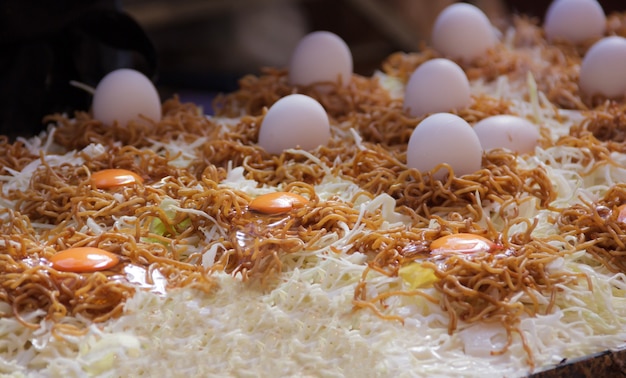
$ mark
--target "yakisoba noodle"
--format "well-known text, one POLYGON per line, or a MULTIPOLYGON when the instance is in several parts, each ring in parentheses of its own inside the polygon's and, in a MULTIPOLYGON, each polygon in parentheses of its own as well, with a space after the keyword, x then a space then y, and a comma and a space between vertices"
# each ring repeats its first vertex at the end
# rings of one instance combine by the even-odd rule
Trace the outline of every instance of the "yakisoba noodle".
MULTIPOLYGON (((617 218, 625 196, 622 185, 611 186, 598 202, 586 201, 565 208, 555 205, 562 188, 553 182, 553 168, 539 157, 526 159, 499 149, 484 154, 480 171, 439 181, 406 165, 406 144, 419 119, 407 117, 392 86, 403 86, 412 70, 437 53, 427 47, 421 54, 394 54, 383 64, 383 73, 370 79, 356 75, 350 83, 320 94, 314 87, 289 87, 284 70, 268 69, 260 77, 248 76, 241 80, 239 90, 216 100, 217 117, 205 117, 199 107, 170 98, 163 105, 163 120, 156 123, 132 123, 130 127, 106 126, 82 112, 47 117, 52 126, 37 142, 0 140, 0 161, 12 178, 4 178, 1 218, 0 299, 11 305, 11 314, 27 327, 38 328, 42 319, 53 319, 57 337, 92 332, 89 323, 109 324, 119 317, 140 315, 124 309, 142 287, 167 293, 177 288, 194 287, 217 299, 224 273, 235 277, 260 297, 293 280, 292 291, 311 280, 323 283, 331 302, 342 284, 354 285, 349 305, 328 322, 352 314, 371 315, 381 323, 407 323, 407 307, 435 314, 423 324, 441 326, 450 337, 475 325, 494 324, 504 327, 507 340, 489 354, 505 355, 519 337, 528 367, 539 357, 527 335, 526 320, 559 314, 572 292, 585 293, 595 290, 593 276, 564 266, 585 250, 596 260, 589 259, 589 267, 603 264, 614 272, 623 272, 624 226, 617 218), (332 119, 332 141, 312 151, 289 150, 273 157, 255 144, 266 109, 280 98, 295 91, 319 99, 332 119), (85 274, 58 272, 45 262, 58 251, 77 246, 99 247, 120 255, 122 263, 109 271, 85 274), (440 237, 460 233, 478 234, 498 244, 497 250, 475 255, 431 255, 430 245, 440 237), (247 208, 254 195, 272 189, 302 194, 309 202, 284 214, 264 215, 247 208), (146 184, 100 191, 90 182, 91 173, 112 167, 129 169, 142 177, 146 184), (404 266, 416 263, 435 277, 428 287, 408 288, 399 277, 404 266), (333 270, 299 273, 311 267, 350 259, 351 268, 330 279, 333 270), (559 224, 546 233, 546 224, 559 224), (298 275, 312 274, 298 282, 298 275)), ((507 41, 518 50, 498 48, 465 70, 472 80, 507 80, 527 92, 526 102, 533 101, 526 70, 551 106, 534 115, 541 129, 540 150, 575 148, 579 154, 554 156, 555 166, 570 158, 587 177, 608 164, 620 165, 610 154, 624 151, 619 143, 623 125, 623 107, 611 101, 585 114, 568 134, 554 139, 545 121, 570 122, 558 107, 584 110, 592 106, 577 93, 575 65, 580 63, 581 51, 566 44, 546 45, 539 28, 527 20, 517 19, 515 32, 507 41), (542 57, 539 64, 532 53, 542 57)), ((469 107, 455 112, 472 124, 491 115, 529 113, 516 99, 475 93, 469 107)), ((240 323, 268 321, 260 314, 246 312, 240 323)), ((623 31, 622 18, 612 17, 612 31, 623 31)), ((313 308, 305 315, 315 318, 318 309, 313 308)), ((328 348, 344 339, 328 341, 328 348)), ((215 333, 224 338, 235 332, 215 333)), ((296 317, 290 323, 307 322, 296 317)), ((318 282, 311 289, 321 290, 318 282)))
MULTIPOLYGON (((153 263, 162 270, 177 269, 178 281, 183 283, 192 280, 185 275, 202 276, 196 266, 185 264, 179 253, 168 251, 161 243, 142 243, 140 238, 153 238, 167 242, 165 237, 152 234, 146 229, 153 217, 172 227, 166 236, 176 240, 175 225, 181 223, 187 215, 197 231, 208 220, 193 214, 179 214, 179 218, 169 219, 158 206, 158 198, 165 196, 180 199, 180 208, 201 210, 227 234, 221 242, 223 250, 218 258, 226 271, 241 274, 245 277, 280 271, 280 255, 306 247, 308 240, 317 240, 320 233, 342 231, 335 225, 340 221, 352 228, 359 213, 346 204, 322 203, 319 207, 302 209, 281 225, 268 226, 272 220, 255 221, 245 208, 248 198, 243 194, 216 188, 220 169, 198 166, 193 167, 200 177, 190 177, 186 171, 176 170, 157 154, 128 146, 118 148, 112 147, 97 159, 90 159, 79 167, 61 166, 53 169, 45 163, 34 173, 29 190, 12 192, 7 198, 16 200, 16 209, 33 221, 58 226, 47 232, 59 236, 57 245, 50 246, 52 250, 62 250, 71 245, 104 245, 148 269, 153 263), (128 187, 113 193, 98 191, 89 185, 89 173, 110 166, 127 168, 154 181, 164 180, 160 190, 150 187, 128 187), (78 234, 71 230, 60 231, 71 218, 79 228, 90 222, 111 227, 114 217, 137 215, 136 230, 133 235, 105 234, 95 237, 78 234), (204 188, 195 190, 178 183, 196 181, 204 188), (215 172, 212 176, 206 170, 215 172)), ((374 196, 387 191, 398 200, 398 204, 415 217, 430 217, 432 213, 457 213, 481 219, 480 207, 476 202, 476 194, 482 198, 504 200, 524 192, 536 194, 545 205, 551 198, 549 183, 540 170, 516 173, 511 160, 494 158, 508 164, 490 166, 474 175, 441 183, 407 170, 399 161, 400 151, 372 147, 363 151, 352 146, 334 147, 341 159, 337 171, 352 177, 374 196)), ((286 189, 301 192, 313 200, 316 193, 308 186, 297 182, 319 182, 325 172, 307 160, 286 152, 277 158, 249 153, 244 164, 257 182, 264 183, 280 182, 287 185, 286 189)), ((193 118, 198 109, 181 104, 177 112, 170 101, 164 125, 142 130, 144 140, 157 139, 175 133, 170 138, 186 137, 185 133, 211 134, 211 125, 202 118, 193 118)), ((119 139, 128 144, 142 139, 122 128, 100 132, 96 130, 102 126, 86 117, 78 117, 75 123, 61 125, 54 134, 58 142, 67 140, 73 148, 79 147, 75 139, 65 138, 65 132, 86 136, 89 142, 110 145, 119 139)), ((228 148, 232 143, 220 139, 205 146, 207 157, 201 161, 236 161, 243 149, 228 148), (228 150, 231 155, 215 159, 228 150)), ((63 316, 68 309, 86 315, 96 310, 68 300, 56 300, 47 295, 49 303, 42 303, 39 308, 47 307, 63 316)), ((99 304, 100 314, 93 318, 105 320, 107 313, 115 310, 124 296, 109 295, 109 306, 99 304)), ((381 221, 377 221, 366 228, 377 231, 381 221)), ((53 281, 47 284, 48 292, 56 289, 53 281)), ((249 128, 259 123, 246 124, 248 118, 241 121, 249 128)), ((17 303, 20 311, 30 308, 17 303)), ((112 286, 125 287, 113 281, 112 286)), ((30 275, 25 268, 20 274, 30 275)), ((96 301, 104 301, 95 293, 96 301)))
POLYGON ((594 112, 588 115, 581 124, 571 130, 571 135, 580 138, 584 137, 590 133, 595 138, 602 142, 611 151, 624 152, 624 142, 626 139, 626 106, 610 101, 606 101, 594 109, 594 112))
MULTIPOLYGON (((434 286, 444 295, 440 301, 419 291, 400 291, 383 293, 371 298, 367 298, 365 286, 360 286, 355 299, 355 306, 372 309, 384 319, 402 321, 401 316, 383 315, 378 309, 380 305, 384 306, 385 300, 394 295, 420 295, 435 303, 439 303, 450 316, 449 332, 454 332, 459 320, 466 322, 491 321, 499 322, 507 329, 508 339, 503 349, 494 353, 503 353, 513 341, 512 333, 519 333, 528 357, 528 363, 533 366, 532 352, 518 327, 520 318, 524 313, 534 316, 541 314, 548 314, 553 310, 554 300, 559 290, 557 284, 566 284, 580 278, 575 275, 557 275, 547 272, 545 267, 559 258, 560 254, 570 253, 571 251, 562 252, 553 247, 545 248, 547 244, 536 241, 530 241, 522 247, 507 250, 500 254, 481 256, 476 261, 458 256, 452 256, 441 262, 424 261, 423 266, 432 269, 439 280, 434 286), (527 297, 524 302, 511 301, 513 293, 523 292, 527 297), (547 305, 538 300, 537 294, 552 298, 547 305)), ((401 253, 394 265, 397 269, 401 261, 401 253)), ((386 273, 397 274, 397 270, 386 273)), ((413 255, 409 261, 415 260, 413 255)))
MULTIPOLYGON (((89 183, 88 166, 97 167, 99 162, 91 161, 80 167, 62 166, 53 169, 44 163, 34 172, 30 187, 24 191, 13 191, 4 197, 16 201, 16 211, 8 214, 9 221, 2 225, 4 238, 3 273, 1 278, 4 300, 13 304, 15 314, 45 308, 54 319, 60 319, 70 314, 84 316, 95 321, 102 321, 120 313, 123 300, 131 295, 133 290, 119 269, 86 275, 67 272, 59 272, 35 260, 33 256, 46 259, 58 251, 73 247, 86 245, 104 247, 124 257, 124 262, 120 268, 128 264, 142 267, 149 271, 156 268, 168 278, 170 285, 177 286, 192 283, 209 290, 211 280, 198 266, 188 263, 175 251, 168 250, 165 244, 142 242, 142 238, 163 238, 151 233, 148 227, 154 219, 160 219, 164 225, 178 220, 168 218, 153 199, 157 193, 144 192, 140 187, 131 187, 112 193, 95 190, 89 183), (127 232, 101 232, 96 235, 79 232, 85 226, 102 230, 111 227, 114 219, 137 214, 136 228, 127 232), (37 231, 32 223, 37 223, 37 231)), ((137 151, 132 148, 123 148, 112 155, 101 156, 106 159, 137 160, 137 151)), ((165 194, 158 192, 159 198, 165 194)))
POLYGON ((611 188, 601 200, 596 203, 585 203, 563 210, 559 219, 559 229, 565 234, 572 234, 587 241, 586 250, 599 260, 610 270, 616 272, 626 272, 626 247, 624 233, 626 226, 624 215, 620 214, 622 207, 626 202, 626 184, 617 184, 611 188))
MULTIPOLYGON (((449 332, 454 332, 458 319, 466 322, 485 321, 499 321, 506 327, 509 334, 508 346, 512 341, 510 333, 519 332, 516 327, 522 313, 533 315, 551 312, 558 289, 557 284, 568 283, 580 278, 576 275, 554 274, 547 271, 546 267, 562 256, 575 250, 571 247, 564 250, 549 245, 549 241, 534 240, 530 235, 535 225, 524 219, 511 220, 511 228, 524 222, 526 232, 510 235, 506 226, 499 234, 491 226, 484 230, 470 219, 480 220, 483 216, 479 206, 470 211, 472 204, 468 201, 467 205, 427 206, 434 211, 449 214, 447 219, 424 213, 427 218, 435 218, 442 228, 442 232, 417 227, 409 232, 402 230, 392 233, 381 234, 374 232, 355 243, 361 250, 378 252, 368 267, 392 276, 397 275, 399 268, 409 261, 424 260, 423 266, 432 269, 439 280, 435 286, 443 295, 440 305, 450 314, 449 332), (444 258, 434 259, 430 257, 429 245, 431 241, 448 233, 454 234, 462 232, 486 235, 489 239, 504 242, 497 254, 491 252, 472 257, 455 255, 444 258), (534 292, 552 298, 548 305, 540 305, 534 292), (513 296, 521 292, 525 294, 525 302, 509 302, 513 296)), ((371 298, 367 297, 367 268, 355 295, 355 306, 373 309, 383 318, 403 321, 401 317, 382 314, 382 310, 377 310, 378 306, 385 307, 385 299, 392 295, 424 295, 413 291, 397 291, 393 293, 385 293, 371 298)), ((540 174, 538 180, 546 191, 540 200, 544 205, 554 198, 549 181, 544 174, 540 174)), ((520 183, 529 181, 510 173, 520 183)), ((478 187, 485 188, 483 184, 475 187, 473 193, 479 193, 478 187)), ((479 197, 492 198, 497 196, 493 193, 479 197)), ((532 354, 528 362, 532 364, 532 354)), ((508 200, 515 201, 515 197, 508 200)))

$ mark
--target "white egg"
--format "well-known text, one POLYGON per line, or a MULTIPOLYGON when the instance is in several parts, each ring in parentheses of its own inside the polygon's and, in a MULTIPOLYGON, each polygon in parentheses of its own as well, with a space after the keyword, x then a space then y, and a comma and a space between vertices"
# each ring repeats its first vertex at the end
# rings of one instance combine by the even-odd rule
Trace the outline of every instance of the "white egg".
POLYGON ((595 43, 586 53, 581 63, 580 71, 579 84, 580 90, 587 96, 601 95, 608 98, 619 98, 626 95, 626 38, 615 36, 610 36, 602 39, 595 43))
POLYGON ((555 0, 550 5, 546 13, 544 23, 544 27, 547 39, 551 41, 558 39, 562 39, 574 43, 580 43, 593 38, 599 38, 604 34, 606 26, 606 17, 602 6, 595 0, 555 0))
MULTIPOLYGON (((424 173, 432 170, 439 164, 446 163, 451 166, 456 177, 475 172, 481 168, 482 156, 483 151, 478 137, 471 126, 461 117, 448 113, 436 113, 425 118, 414 130, 408 142, 407 157, 407 165, 411 168, 415 168, 424 173)), ((445 178, 448 170, 441 168, 432 174, 435 179, 441 180, 445 178)))
POLYGON ((442 58, 436 58, 425 62, 418 67, 412 74, 406 86, 404 100, 404 108, 411 116, 416 117, 422 116, 426 114, 453 110, 463 108, 469 106, 471 98, 470 93, 470 85, 467 76, 461 67, 454 62, 450 60, 442 58))
POLYGON ((432 45, 435 50, 449 58, 469 62, 486 53, 487 50, 495 45, 498 40, 496 31, 485 14, 477 7, 473 5, 465 3, 455 3, 445 8, 436 18, 432 31, 432 45))
POLYGON ((292 94, 282 98, 272 105, 264 117, 259 130, 258 144, 268 152, 274 154, 279 154, 287 149, 298 148, 306 150, 311 150, 327 143, 330 138, 330 128, 328 115, 322 105, 314 99, 308 96, 300 94, 292 94))
POLYGON ((330 85, 321 83, 340 83, 345 87, 350 82, 353 72, 353 60, 351 52, 345 41, 335 34, 327 31, 316 31, 307 35, 299 42, 292 55, 289 65, 288 80, 291 85, 300 85, 305 86, 315 84, 320 84, 316 87, 321 90, 330 90, 330 85))
POLYGON ((120 125, 127 125, 130 121, 147 122, 142 117, 158 122, 161 118, 161 104, 159 95, 153 83, 143 74, 133 69, 118 69, 107 74, 97 85, 92 102, 93 117, 107 125, 111 125, 116 122, 120 125))
POLYGON ((538 143, 540 136, 538 128, 531 122, 523 118, 510 115, 496 115, 484 119, 476 123, 473 128, 479 139, 483 150, 487 151, 499 148, 507 149, 519 153, 528 153, 533 152, 538 143))

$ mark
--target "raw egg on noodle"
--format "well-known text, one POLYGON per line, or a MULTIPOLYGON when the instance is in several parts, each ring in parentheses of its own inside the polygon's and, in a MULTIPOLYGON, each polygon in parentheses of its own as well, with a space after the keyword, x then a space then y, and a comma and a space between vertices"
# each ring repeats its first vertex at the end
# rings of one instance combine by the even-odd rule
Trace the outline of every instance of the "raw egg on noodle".
MULTIPOLYGON (((482 156, 482 148, 477 135, 469 124, 459 116, 448 113, 437 113, 429 116, 419 123, 412 133, 408 143, 407 156, 407 165, 411 168, 415 168, 423 172, 431 171, 439 164, 446 163, 450 165, 457 176, 475 172, 481 168, 482 156)), ((445 178, 447 170, 442 168, 432 174, 434 178, 440 180, 445 178)))
POLYGON ((340 83, 345 86, 350 82, 353 71, 353 60, 351 52, 345 41, 335 34, 327 31, 316 31, 305 36, 298 44, 292 55, 289 65, 288 80, 291 85, 303 85, 320 84, 317 89, 326 90, 331 89, 321 83, 340 83))
POLYGON ((158 122, 161 118, 161 103, 159 95, 153 83, 144 75, 136 70, 128 69, 118 69, 107 74, 97 85, 92 102, 93 117, 107 125, 111 125, 116 122, 122 126, 127 125, 130 121, 145 122, 142 117, 158 122))
POLYGON ((496 244, 492 241, 484 237, 468 233, 459 233, 443 236, 433 241, 430 246, 432 256, 433 255, 469 254, 484 252, 491 252, 496 248, 496 244))
POLYGON ((618 36, 610 36, 597 41, 586 53, 581 62, 579 84, 581 91, 588 96, 600 95, 610 98, 620 98, 626 94, 626 38, 618 36))
POLYGON ((143 178, 131 171, 123 169, 106 169, 92 173, 91 177, 92 185, 97 188, 104 189, 115 187, 135 184, 143 182, 143 178))
POLYGON ((494 46, 498 40, 496 31, 485 14, 477 7, 473 5, 465 3, 455 3, 445 8, 436 18, 432 31, 432 46, 440 53, 449 58, 469 62, 486 53, 488 49, 494 46))
POLYGON ((110 269, 119 263, 119 257, 112 253, 99 248, 89 247, 72 248, 59 252, 52 256, 49 260, 53 268, 59 271, 70 272, 83 273, 99 271, 110 269))
POLYGON ((311 150, 327 143, 330 138, 330 127, 328 115, 322 105, 314 99, 308 96, 300 94, 292 94, 282 98, 272 105, 263 118, 259 132, 258 144, 271 154, 281 154, 285 149, 298 148, 306 150, 311 150))
POLYGON ((493 149, 502 148, 506 149, 519 153, 528 153, 533 152, 538 143, 540 136, 538 128, 531 122, 523 118, 510 115, 498 115, 485 118, 475 124, 473 128, 479 139, 483 150, 488 151, 493 149))
POLYGON ((249 209, 259 212, 269 214, 278 214, 288 212, 295 208, 299 208, 302 207, 308 203, 308 199, 298 194, 290 192, 273 192, 255 197, 249 204, 249 209))
POLYGON ((406 86, 404 100, 404 108, 411 116, 416 117, 431 113, 442 112, 467 107, 470 103, 471 98, 470 93, 470 85, 467 76, 461 67, 450 59, 438 58, 423 62, 412 74, 406 86))
POLYGON ((544 27, 547 39, 551 41, 562 39, 574 43, 580 43, 593 38, 599 38, 604 34, 606 27, 606 17, 602 6, 595 0, 555 0, 550 5, 545 16, 544 27))

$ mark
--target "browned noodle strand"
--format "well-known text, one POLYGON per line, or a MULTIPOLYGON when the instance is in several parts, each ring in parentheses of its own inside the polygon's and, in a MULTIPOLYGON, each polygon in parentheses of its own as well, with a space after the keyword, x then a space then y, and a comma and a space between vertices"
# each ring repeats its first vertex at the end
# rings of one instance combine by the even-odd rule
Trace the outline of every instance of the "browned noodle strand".
POLYGON ((613 100, 606 100, 592 110, 594 112, 588 112, 581 123, 573 126, 570 131, 570 135, 576 139, 586 141, 593 140, 589 144, 590 149, 598 158, 608 160, 610 152, 615 151, 622 153, 626 152, 624 141, 626 140, 626 105, 613 100), (602 143, 592 142, 596 139, 602 143))
MULTIPOLYGON (((419 297, 440 305, 449 316, 449 333, 455 330, 459 322, 495 321, 504 324, 509 340, 502 352, 513 342, 512 333, 519 333, 532 364, 531 352, 518 325, 520 316, 550 313, 557 299, 558 285, 581 280, 581 275, 553 275, 546 267, 575 248, 568 244, 561 251, 550 244, 553 238, 535 239, 530 236, 536 222, 517 219, 516 207, 529 200, 549 209, 557 194, 544 168, 519 168, 516 155, 500 150, 485 153, 481 171, 439 182, 428 173, 406 167, 406 142, 421 119, 406 116, 400 99, 391 97, 380 81, 355 75, 347 86, 337 85, 324 94, 311 87, 292 87, 287 83, 285 71, 268 69, 259 77, 247 76, 240 81, 240 89, 216 100, 217 116, 233 116, 232 127, 224 127, 217 118, 206 118, 200 108, 173 98, 164 102, 161 122, 134 122, 127 126, 104 125, 83 111, 71 118, 54 114, 45 119, 57 127, 46 136, 68 152, 99 144, 105 148, 99 156, 78 152, 84 163, 51 166, 43 152, 35 156, 25 143, 0 138, 0 164, 6 169, 19 171, 32 162, 41 161, 24 190, 7 190, 7 199, 16 203, 14 210, 2 210, 0 269, 0 299, 11 304, 15 317, 29 327, 37 327, 20 315, 41 308, 56 322, 67 316, 81 316, 99 322, 121 314, 124 301, 136 290, 123 274, 124 266, 141 266, 148 282, 159 274, 166 279, 168 288, 191 286, 210 292, 216 288, 210 272, 222 270, 248 281, 269 284, 299 254, 317 250, 321 239, 332 233, 342 238, 346 229, 354 231, 347 253, 365 253, 368 262, 354 293, 354 308, 367 308, 386 320, 403 320, 385 308, 385 302, 394 297, 419 297), (332 122, 332 141, 310 152, 287 151, 272 157, 256 144, 258 131, 268 108, 283 96, 299 92, 316 98, 326 109, 332 122), (231 167, 244 167, 244 178, 304 195, 311 201, 303 207, 275 217, 248 211, 249 194, 219 185, 231 167), (74 246, 96 246, 120 255, 123 264, 111 271, 86 274, 58 272, 45 263, 55 252, 74 246), (369 296, 369 272, 395 277, 401 265, 418 260, 436 273, 435 295, 395 288, 369 296), (462 232, 482 235, 502 244, 502 251, 477 257, 433 259, 428 254, 429 244, 440 236, 462 232), (148 184, 101 191, 90 184, 91 173, 108 168, 125 168, 140 174, 148 184), (395 200, 395 210, 411 218, 411 226, 382 227, 386 221, 380 209, 363 212, 355 204, 361 196, 371 199, 384 193, 395 200), (350 179, 363 190, 350 203, 335 197, 320 199, 314 188, 330 174, 350 179), (216 239, 203 242, 203 252, 217 246, 215 265, 208 272, 200 265, 201 255, 186 252, 186 239, 203 240, 213 230, 216 239), (507 226, 497 232, 482 208, 485 200, 501 205, 498 214, 507 226), (177 168, 173 161, 186 158, 183 149, 167 150, 170 145, 197 146, 187 168, 177 168), (120 218, 129 218, 127 227, 109 230, 120 218), (169 197, 175 200, 175 208, 163 209, 162 200, 169 197), (524 226, 525 232, 508 234, 513 227, 524 226), (439 223, 441 229, 428 228, 431 222, 439 223), (545 305, 538 296, 550 298, 545 305)), ((582 164, 594 161, 610 162, 611 151, 623 151, 622 141, 624 132, 624 108, 611 101, 598 104, 596 99, 582 99, 576 88, 578 62, 587 45, 578 48, 565 44, 546 46, 539 29, 531 20, 517 19, 514 46, 540 49, 546 65, 540 66, 521 53, 497 50, 464 67, 470 78, 493 80, 502 74, 520 79, 530 69, 540 89, 558 107, 598 110, 555 144, 584 149, 582 164)), ((624 271, 624 225, 616 221, 616 208, 626 201, 626 190, 617 185, 605 197, 602 212, 593 203, 564 210, 559 221, 561 232, 587 241, 587 249, 611 269, 624 271)), ((469 107, 454 112, 471 123, 495 114, 512 114, 510 101, 475 94, 469 107)), ((393 54, 383 65, 383 71, 405 82, 416 67, 439 54, 429 48, 418 54, 393 54)), ((609 18, 613 31, 625 31, 623 19, 609 18)), ((60 323, 59 332, 80 332, 80 328, 60 323)), ((551 146, 544 129, 542 147, 551 146)), ((452 173, 450 165, 440 165, 452 173)))
MULTIPOLYGON (((373 248, 376 244, 371 240, 367 248, 378 252, 364 273, 355 293, 354 307, 371 309, 383 319, 398 319, 384 307, 384 300, 392 296, 411 295, 416 291, 399 290, 383 295, 369 297, 367 291, 367 272, 372 269, 389 276, 395 276, 402 265, 409 261, 419 261, 424 267, 432 269, 439 280, 433 286, 443 296, 437 301, 449 315, 450 321, 448 328, 450 333, 454 332, 459 322, 496 321, 503 325, 509 335, 508 342, 502 352, 513 342, 512 333, 520 333, 519 320, 524 313, 533 316, 552 312, 559 289, 558 285, 584 280, 584 274, 552 274, 546 268, 551 262, 574 251, 574 247, 558 249, 549 244, 550 239, 544 240, 535 239, 530 236, 534 226, 530 224, 522 234, 511 235, 511 242, 506 238, 500 241, 503 245, 500 251, 473 256, 452 255, 438 259, 429 257, 428 244, 442 234, 431 231, 430 233, 418 230, 411 234, 402 232, 390 233, 389 238, 379 234, 367 235, 372 240, 397 241, 379 244, 378 250, 373 248), (536 293, 551 298, 547 305, 537 300, 536 293), (515 294, 524 293, 521 298, 511 302, 515 294)), ((440 224, 451 233, 467 232, 477 234, 483 234, 493 240, 499 240, 496 231, 483 230, 475 224, 466 222, 464 228, 458 223, 439 218, 440 224)), ((533 363, 532 353, 522 336, 529 363, 533 363)), ((517 222, 511 222, 508 227, 516 226, 517 222)))
MULTIPOLYGON (((199 287, 213 287, 197 264, 200 256, 184 254, 184 247, 168 249, 164 245, 195 234, 202 238, 201 230, 216 227, 223 235, 211 243, 220 243, 216 267, 248 279, 262 279, 282 270, 284 256, 298 250, 313 250, 320 239, 328 233, 344 234, 344 227, 354 228, 360 213, 352 204, 333 200, 319 201, 311 185, 320 183, 331 166, 336 174, 348 176, 373 196, 386 193, 396 199, 399 210, 413 218, 416 228, 424 227, 435 213, 445 212, 479 220, 483 217, 478 198, 504 202, 528 194, 538 197, 541 203, 547 203, 554 195, 542 170, 519 171, 510 155, 495 152, 486 156, 485 169, 476 174, 441 182, 405 166, 405 143, 416 121, 402 116, 400 104, 383 92, 376 82, 356 77, 352 86, 337 88, 335 93, 316 96, 330 108, 331 116, 346 123, 333 125, 335 137, 328 147, 320 147, 309 155, 287 151, 277 156, 270 156, 254 144, 267 101, 258 110, 259 115, 244 116, 228 130, 203 116, 196 106, 180 103, 176 97, 164 102, 164 120, 152 125, 136 124, 129 127, 104 126, 84 113, 78 113, 72 122, 60 115, 48 117, 58 125, 53 136, 56 142, 69 150, 83 148, 94 142, 107 147, 98 157, 79 153, 85 162, 77 167, 68 164, 54 167, 47 164, 44 156, 31 156, 23 144, 1 145, 7 153, 6 164, 19 169, 35 159, 42 160, 27 190, 10 192, 8 198, 16 201, 16 210, 32 221, 52 225, 42 234, 56 242, 44 242, 27 254, 39 253, 46 257, 58 250, 80 245, 101 246, 124 257, 126 263, 162 271, 171 286, 187 285, 199 282, 199 287), (218 186, 225 177, 229 164, 244 166, 247 177, 267 185, 279 185, 307 196, 312 201, 307 207, 286 216, 280 227, 269 227, 270 218, 247 211, 248 194, 218 186), (112 167, 129 169, 141 175, 149 185, 103 191, 92 187, 88 178, 92 172, 112 167), (176 168, 166 162, 176 157, 163 148, 147 149, 154 142, 166 144, 174 140, 193 144, 199 138, 205 138, 197 150, 199 158, 192 161, 188 169, 176 168), (98 236, 84 230, 90 221, 110 228, 119 216, 136 217, 133 228, 120 234, 106 233, 98 236), (159 205, 163 197, 175 198, 180 208, 171 219, 159 205), (350 132, 346 124, 365 137, 361 145, 340 143, 350 132), (167 234, 155 234, 149 227, 156 218, 163 226, 167 234), (364 114, 378 108, 370 120, 364 114), (373 91, 363 96, 365 86, 373 91), (186 221, 189 228, 180 228, 186 221)), ((412 231, 397 239, 375 232, 383 222, 379 212, 365 215, 361 222, 370 233, 354 241, 352 252, 397 251, 373 258, 377 265, 398 263, 398 253, 420 233, 412 231)), ((63 302, 52 295, 40 295, 46 306, 57 316, 76 311, 93 319, 102 320, 119 313, 119 304, 133 292, 121 289, 124 283, 114 280, 108 284, 111 302, 63 302)), ((508 110, 506 103, 480 96, 469 109, 458 112, 471 121, 508 110)), ((275 85, 262 88, 251 86, 258 93, 267 92, 282 85, 282 74, 258 78, 265 83, 277 81, 275 85)), ((72 295, 72 287, 50 282, 46 289, 72 295)), ((239 101, 252 93, 244 87, 223 101, 239 101)), ((87 285, 94 298, 101 296, 94 285, 87 285)), ((35 304, 19 303, 19 312, 35 304)), ((264 99, 275 99, 276 95, 263 94, 264 99)))
POLYGON ((595 257, 597 261, 613 272, 626 272, 626 225, 623 220, 619 219, 620 206, 626 203, 626 184, 616 184, 607 191, 603 198, 595 203, 585 202, 563 210, 558 220, 558 224, 560 232, 577 236, 581 241, 581 245, 586 242, 586 250, 595 257))

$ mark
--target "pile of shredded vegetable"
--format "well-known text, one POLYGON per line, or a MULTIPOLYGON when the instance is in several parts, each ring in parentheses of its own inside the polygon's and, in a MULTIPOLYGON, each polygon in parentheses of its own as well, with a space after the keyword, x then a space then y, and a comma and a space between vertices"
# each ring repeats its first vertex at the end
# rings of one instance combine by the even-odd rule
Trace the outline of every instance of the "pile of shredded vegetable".
MULTIPOLYGON (((241 79, 239 90, 216 99, 216 116, 207 117, 199 107, 171 98, 164 102, 161 122, 107 126, 83 112, 48 116, 49 130, 29 140, 0 138, 0 336, 0 373, 76 376, 151 376, 155 374, 239 376, 251 367, 267 376, 310 375, 485 375, 519 376, 569 359, 626 344, 626 305, 626 211, 619 208, 626 203, 626 167, 624 103, 581 98, 576 85, 581 56, 589 46, 549 45, 533 21, 518 18, 500 46, 483 59, 465 68, 472 85, 472 105, 454 112, 472 124, 491 115, 514 114, 531 120, 541 129, 541 141, 533 154, 521 155, 498 149, 484 154, 481 170, 457 178, 453 171, 443 182, 406 165, 407 141, 420 119, 405 115, 399 94, 413 69, 438 54, 434 51, 392 54, 373 77, 354 76, 349 85, 319 94, 314 87, 289 87, 285 70, 272 69, 241 79), (294 91, 320 100, 331 120, 332 141, 311 151, 291 149, 272 156, 256 145, 260 125, 268 106, 294 91), (92 273, 60 272, 47 263, 57 251, 80 246, 100 247, 119 255, 122 263, 109 270, 92 273), (495 242, 498 250, 470 255, 432 255, 430 245, 441 237, 461 233, 478 235, 495 242), (248 208, 254 197, 277 191, 297 193, 309 202, 283 214, 265 215, 248 208), (142 176, 144 184, 104 190, 94 187, 91 174, 108 168, 124 168, 142 176)), ((611 32, 625 32, 621 14, 608 18, 611 32)))

